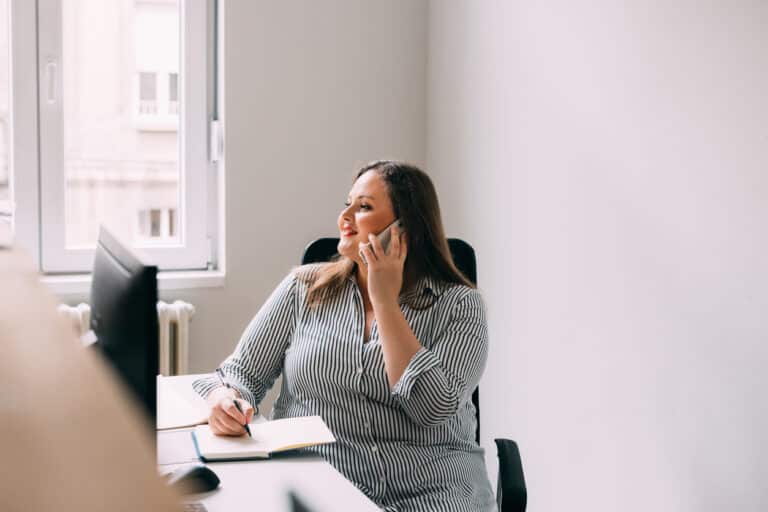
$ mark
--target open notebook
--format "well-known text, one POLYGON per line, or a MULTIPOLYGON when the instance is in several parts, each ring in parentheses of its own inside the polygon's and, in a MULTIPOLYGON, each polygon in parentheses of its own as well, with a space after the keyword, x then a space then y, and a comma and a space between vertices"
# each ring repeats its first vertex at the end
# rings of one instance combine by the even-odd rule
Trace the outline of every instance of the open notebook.
POLYGON ((251 423, 249 427, 252 433, 252 438, 245 435, 238 437, 216 436, 211 430, 209 425, 198 425, 192 434, 197 453, 201 460, 208 462, 261 458, 267 458, 273 453, 311 446, 336 442, 335 438, 320 416, 288 418, 258 423, 251 423))

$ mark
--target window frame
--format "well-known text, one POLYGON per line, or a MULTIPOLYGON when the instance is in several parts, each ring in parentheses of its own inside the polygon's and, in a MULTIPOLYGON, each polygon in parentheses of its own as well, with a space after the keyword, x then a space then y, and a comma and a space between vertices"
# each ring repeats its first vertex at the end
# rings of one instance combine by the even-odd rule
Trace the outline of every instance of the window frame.
POLYGON ((10 0, 10 49, 9 54, 11 65, 10 102, 10 127, 11 177, 10 181, 12 220, 15 242, 29 251, 38 266, 40 257, 39 167, 37 135, 38 131, 37 106, 37 33, 31 27, 36 27, 37 10, 35 1, 10 0))
MULTIPOLYGON (((65 247, 62 117, 61 8, 60 0, 11 0, 11 127, 12 151, 11 193, 15 204, 13 222, 16 241, 32 252, 41 270, 48 274, 73 274, 90 272, 94 249, 69 249, 65 247), (55 71, 54 91, 56 102, 48 104, 49 85, 45 74, 55 71)), ((179 0, 181 21, 180 35, 182 39, 179 75, 180 135, 179 139, 180 200, 175 220, 181 243, 174 245, 137 242, 135 247, 162 270, 215 270, 218 258, 213 250, 215 242, 222 238, 216 233, 222 223, 218 218, 216 176, 219 164, 208 159, 209 129, 217 98, 211 92, 218 77, 210 61, 215 42, 216 0, 179 0)))

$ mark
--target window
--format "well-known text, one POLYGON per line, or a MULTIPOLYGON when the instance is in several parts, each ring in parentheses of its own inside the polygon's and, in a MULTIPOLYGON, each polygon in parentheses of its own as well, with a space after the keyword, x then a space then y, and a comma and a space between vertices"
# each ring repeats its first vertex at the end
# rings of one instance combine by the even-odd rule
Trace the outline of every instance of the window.
MULTIPOLYGON (((214 113, 213 85, 215 76, 207 62, 213 42, 213 1, 193 0, 38 0, 36 27, 33 1, 11 0, 15 23, 31 31, 36 41, 38 65, 16 65, 17 47, 12 45, 14 71, 26 80, 38 81, 36 105, 22 104, 18 116, 34 116, 39 137, 21 136, 25 149, 33 144, 39 157, 39 184, 30 174, 13 177, 27 188, 39 189, 40 205, 17 198, 17 211, 39 211, 39 221, 16 224, 17 239, 38 240, 41 269, 52 274, 89 271, 100 224, 104 225, 164 269, 207 269, 212 259, 209 247, 217 222, 210 218, 209 202, 214 199, 209 182, 216 165, 207 161, 209 121, 214 113)), ((0 136, 3 131, 3 73, 0 69, 0 136)), ((3 196, 3 143, 0 139, 0 202, 3 196)), ((0 40, 0 68, 3 64, 3 44, 0 40)))
POLYGON ((138 220, 138 236, 148 241, 152 240, 171 239, 176 236, 175 231, 175 208, 158 209, 154 208, 152 209, 139 211, 138 220))
POLYGON ((176 131, 178 127, 178 96, 172 99, 170 77, 175 74, 177 83, 173 85, 175 90, 178 84, 178 76, 181 47, 179 43, 179 35, 180 19, 179 10, 174 1, 136 1, 133 16, 133 30, 134 36, 132 45, 138 78, 138 91, 137 115, 135 119, 136 129, 143 131, 176 131), (171 107, 171 101, 176 101, 175 113, 171 107))
POLYGON ((168 236, 172 238, 172 237, 176 236, 175 218, 176 214, 176 210, 173 208, 169 208, 167 211, 168 219, 167 223, 168 227, 168 236))
POLYGON ((157 115, 157 109, 156 74, 151 72, 139 72, 139 115, 157 115))
POLYGON ((178 73, 169 73, 169 89, 168 93, 169 97, 169 114, 178 115, 178 73))

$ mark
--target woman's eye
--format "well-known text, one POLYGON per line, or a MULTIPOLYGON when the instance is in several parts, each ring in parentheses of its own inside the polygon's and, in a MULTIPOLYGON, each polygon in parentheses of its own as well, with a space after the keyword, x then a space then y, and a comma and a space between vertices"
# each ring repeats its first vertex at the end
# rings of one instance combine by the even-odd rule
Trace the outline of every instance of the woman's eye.
MULTIPOLYGON (((361 203, 359 207, 360 209, 365 210, 371 210, 371 206, 367 204, 363 203, 361 203)), ((344 203, 344 207, 347 208, 349 208, 352 203, 348 201, 344 203)))

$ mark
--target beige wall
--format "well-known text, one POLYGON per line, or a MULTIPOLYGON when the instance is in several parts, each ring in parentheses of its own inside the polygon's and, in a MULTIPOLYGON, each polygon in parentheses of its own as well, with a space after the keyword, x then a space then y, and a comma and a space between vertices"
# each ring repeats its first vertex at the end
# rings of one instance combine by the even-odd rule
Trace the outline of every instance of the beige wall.
MULTIPOLYGON (((761 2, 639 1, 543 2, 432 1, 430 5, 428 167, 440 173, 448 230, 473 242, 479 254, 478 277, 489 307, 492 352, 481 389, 485 446, 495 437, 512 437, 520 442, 532 511, 755 511, 768 509, 767 414, 765 406, 768 312, 768 152, 768 66, 768 4, 761 2)), ((489 472, 495 478, 494 451, 488 451, 489 472)))

